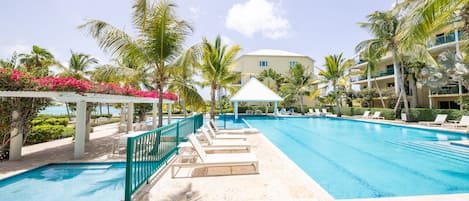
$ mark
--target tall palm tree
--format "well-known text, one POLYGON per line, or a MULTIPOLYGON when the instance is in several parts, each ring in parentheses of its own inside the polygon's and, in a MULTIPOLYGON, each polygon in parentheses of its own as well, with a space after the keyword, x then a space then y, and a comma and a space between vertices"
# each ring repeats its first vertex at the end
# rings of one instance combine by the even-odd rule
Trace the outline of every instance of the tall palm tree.
POLYGON ((399 20, 393 13, 389 12, 381 12, 377 11, 373 13, 368 15, 368 22, 360 23, 358 24, 363 28, 367 29, 376 37, 373 39, 363 41, 358 44, 356 49, 360 50, 365 49, 370 46, 380 47, 378 48, 383 50, 379 52, 391 52, 393 60, 394 72, 396 88, 396 94, 399 94, 403 99, 405 110, 406 115, 409 115, 409 107, 405 88, 404 87, 404 83, 401 72, 399 52, 401 51, 400 46, 402 41, 399 40, 398 35, 401 30, 401 24, 399 20))
POLYGON ((161 127, 163 122, 163 90, 167 87, 170 76, 170 68, 167 64, 172 63, 183 50, 182 46, 188 34, 192 32, 192 29, 187 22, 179 19, 174 13, 175 5, 169 1, 164 0, 152 3, 146 0, 136 0, 133 9, 132 21, 137 33, 135 38, 123 31, 101 20, 89 20, 78 28, 88 30, 92 37, 96 39, 100 47, 115 56, 122 58, 129 58, 152 69, 153 75, 153 87, 157 89, 159 95, 158 114, 158 127, 161 127))
POLYGON ((299 101, 300 101, 300 110, 302 114, 303 116, 304 114, 304 100, 303 100, 305 95, 309 95, 311 92, 315 91, 315 78, 314 74, 310 71, 307 70, 302 64, 298 63, 294 66, 294 67, 290 69, 289 74, 290 75, 286 77, 286 82, 281 88, 292 93, 291 95, 297 96, 299 101))
POLYGON ((184 117, 187 117, 187 106, 191 106, 192 110, 201 108, 205 106, 205 103, 202 97, 198 92, 196 86, 200 84, 193 80, 193 75, 196 74, 195 67, 199 58, 199 50, 196 46, 188 49, 172 64, 174 67, 173 71, 171 74, 171 82, 168 89, 173 92, 178 92, 180 104, 181 104, 184 115, 184 117))
POLYGON ((241 49, 239 45, 234 45, 228 48, 228 46, 222 44, 221 37, 217 35, 215 42, 216 43, 212 43, 204 37, 202 44, 202 52, 203 50, 202 62, 200 66, 204 80, 203 85, 210 86, 211 104, 211 108, 210 115, 211 119, 215 119, 215 113, 216 101, 215 99, 216 91, 225 88, 233 92, 235 88, 230 85, 232 84, 240 79, 240 75, 230 71, 230 66, 234 64, 234 60, 241 49))
POLYGON ((71 57, 70 59, 67 67, 60 65, 59 64, 59 68, 61 68, 62 72, 58 74, 58 76, 63 77, 71 77, 77 79, 87 79, 86 76, 91 74, 92 73, 88 69, 90 66, 98 63, 98 60, 90 55, 81 53, 76 53, 72 51, 71 52, 71 57))
MULTIPOLYGON (((399 40, 406 41, 410 43, 417 40, 426 42, 426 40, 442 29, 442 28, 451 24, 458 18, 460 18, 464 24, 463 28, 466 34, 469 32, 469 0, 405 0, 397 5, 393 11, 394 12, 403 15, 403 28, 399 35, 399 40)), ((466 47, 466 51, 469 51, 466 47)))
POLYGON ((351 68, 354 64, 354 60, 352 59, 347 60, 343 57, 342 53, 338 55, 332 55, 325 57, 325 62, 324 66, 327 67, 323 70, 320 70, 319 75, 322 76, 323 82, 327 82, 332 86, 335 97, 337 112, 337 116, 340 117, 341 115, 341 110, 339 100, 339 95, 338 86, 339 82, 345 78, 349 77, 354 74, 349 73, 351 68))
POLYGON ((52 53, 45 49, 35 45, 34 44, 30 53, 26 53, 20 54, 18 55, 20 64, 21 64, 24 69, 21 69, 28 72, 35 76, 42 77, 47 76, 49 73, 49 67, 53 65, 57 64, 57 62, 54 57, 52 53))

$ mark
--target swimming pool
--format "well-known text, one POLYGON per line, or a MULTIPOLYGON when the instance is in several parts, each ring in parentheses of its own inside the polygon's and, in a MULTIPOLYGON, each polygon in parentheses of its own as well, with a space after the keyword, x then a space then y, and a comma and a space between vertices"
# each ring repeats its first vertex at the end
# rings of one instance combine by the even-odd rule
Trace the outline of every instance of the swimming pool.
POLYGON ((0 200, 11 201, 61 201, 65 200, 70 201, 87 201, 91 200, 108 201, 114 201, 123 200, 124 196, 125 168, 125 163, 72 163, 68 164, 52 164, 40 167, 15 176, 0 180, 0 200))
POLYGON ((331 118, 303 118, 245 117, 249 124, 258 129, 273 143, 336 199, 365 198, 441 194, 469 193, 469 149, 448 144, 450 140, 458 140, 467 136, 446 132, 440 132, 382 124, 368 123, 350 120, 331 118))

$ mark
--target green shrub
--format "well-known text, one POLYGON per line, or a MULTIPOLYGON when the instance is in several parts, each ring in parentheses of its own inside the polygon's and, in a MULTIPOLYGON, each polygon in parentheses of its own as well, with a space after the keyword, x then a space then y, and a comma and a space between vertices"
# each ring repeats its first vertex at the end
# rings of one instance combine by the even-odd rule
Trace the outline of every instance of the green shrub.
MULTIPOLYGON (((341 108, 341 113, 348 116, 361 115, 366 111, 371 111, 369 112, 373 113, 377 111, 381 112, 381 116, 385 118, 387 120, 393 120, 396 118, 396 114, 394 113, 393 109, 381 108, 371 108, 353 107, 345 107, 341 108)), ((330 111, 335 114, 337 113, 335 107, 330 107, 329 110, 330 111)))
POLYGON ((447 109, 439 109, 419 108, 409 108, 410 115, 409 116, 409 121, 434 121, 438 113, 439 114, 446 114, 448 115, 447 120, 455 120, 459 119, 464 115, 469 115, 469 111, 465 110, 447 109))
POLYGON ((67 126, 69 121, 68 120, 67 118, 49 118, 42 122, 45 124, 54 125, 58 125, 67 126))
POLYGON ((94 119, 102 117, 111 118, 112 116, 112 114, 95 114, 91 115, 91 118, 94 119))
POLYGON ((45 124, 43 125, 39 125, 32 127, 30 134, 29 134, 27 139, 26 144, 34 144, 49 141, 51 140, 60 138, 65 129, 65 126, 61 125, 49 125, 45 124))

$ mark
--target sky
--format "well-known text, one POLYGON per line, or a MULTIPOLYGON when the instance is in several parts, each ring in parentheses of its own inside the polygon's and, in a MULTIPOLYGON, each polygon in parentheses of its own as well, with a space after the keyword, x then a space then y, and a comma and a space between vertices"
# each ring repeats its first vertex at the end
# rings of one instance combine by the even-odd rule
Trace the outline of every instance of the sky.
MULTIPOLYGON (((321 67, 324 63, 324 57, 333 54, 343 53, 345 57, 350 58, 356 55, 354 48, 359 42, 372 37, 365 29, 359 27, 356 23, 366 21, 366 15, 378 10, 384 11, 391 8, 395 0, 321 0, 213 0, 175 0, 177 15, 191 24, 194 32, 186 39, 185 48, 201 41, 204 36, 213 41, 218 34, 226 44, 239 44, 242 49, 239 55, 261 49, 278 49, 297 53, 309 56, 316 61, 315 65, 321 67)), ((25 53, 30 51, 32 45, 37 45, 50 50, 61 63, 66 64, 71 55, 71 51, 89 54, 99 59, 102 64, 109 63, 111 56, 100 49, 94 40, 85 31, 76 28, 88 19, 101 19, 132 34, 131 16, 133 0, 3 0, 0 15, 0 23, 2 27, 0 34, 0 58, 4 59, 10 57, 14 51, 18 53, 25 53)), ((203 91, 204 97, 206 97, 206 90, 203 91)))

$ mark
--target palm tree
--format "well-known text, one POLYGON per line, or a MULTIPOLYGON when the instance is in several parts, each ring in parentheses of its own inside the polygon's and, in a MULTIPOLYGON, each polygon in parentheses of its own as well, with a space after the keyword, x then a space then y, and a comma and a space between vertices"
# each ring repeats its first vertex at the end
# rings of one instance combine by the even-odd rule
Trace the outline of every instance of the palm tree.
POLYGON ((274 91, 279 91, 279 90, 285 79, 283 75, 275 71, 275 70, 271 68, 263 70, 258 76, 257 75, 258 80, 262 82, 267 86, 274 91))
POLYGON ((153 87, 157 89, 159 95, 158 114, 158 127, 161 127, 163 122, 163 90, 167 87, 170 76, 170 68, 167 64, 172 63, 183 50, 182 46, 187 35, 193 31, 187 22, 179 19, 174 13, 175 4, 164 0, 153 3, 151 3, 146 0, 136 0, 133 9, 132 21, 134 26, 137 37, 134 38, 125 32, 101 20, 89 20, 78 28, 88 30, 92 37, 96 39, 101 48, 120 58, 129 58, 153 70, 153 87))
POLYGON ((374 46, 381 50, 378 52, 391 52, 393 60, 394 72, 396 86, 396 94, 399 94, 403 99, 405 110, 406 115, 409 115, 408 102, 406 92, 404 86, 404 82, 401 73, 401 69, 399 59, 399 54, 401 42, 398 37, 398 35, 401 30, 401 24, 398 18, 390 12, 381 12, 377 11, 367 16, 369 22, 359 23, 361 27, 369 29, 369 31, 376 37, 373 39, 363 41, 358 44, 356 49, 359 50, 365 49, 370 46, 374 46))
POLYGON ((294 66, 294 67, 290 69, 289 74, 290 75, 286 77, 286 83, 280 88, 291 93, 291 94, 288 95, 292 95, 297 96, 300 102, 300 110, 302 114, 303 116, 304 114, 304 95, 308 95, 312 92, 315 91, 315 86, 314 88, 315 82, 315 78, 314 74, 310 71, 307 70, 302 64, 298 63, 294 66))
POLYGON ((49 73, 49 67, 53 65, 57 64, 57 62, 54 57, 52 53, 45 49, 35 45, 33 45, 31 52, 28 54, 20 54, 18 55, 20 64, 22 65, 23 70, 30 73, 35 76, 42 77, 47 76, 49 73))
POLYGON ((351 76, 350 70, 354 63, 353 59, 345 60, 341 53, 340 55, 332 55, 325 57, 325 65, 326 69, 320 70, 319 75, 322 76, 323 80, 322 82, 326 82, 332 85, 333 89, 333 93, 335 94, 335 98, 337 111, 337 116, 341 118, 341 112, 339 100, 339 96, 338 85, 341 80, 347 78, 351 76))
POLYGON ((217 36, 215 43, 212 43, 205 38, 203 39, 202 46, 203 54, 202 59, 202 63, 200 66, 204 80, 203 85, 210 86, 211 104, 210 118, 213 119, 215 118, 215 110, 216 104, 215 95, 216 91, 225 88, 231 91, 234 91, 234 88, 230 85, 232 84, 240 79, 240 75, 230 71, 230 66, 234 64, 234 60, 241 49, 239 45, 233 45, 229 49, 227 45, 223 45, 221 41, 221 37, 217 36))
POLYGON ((192 110, 204 107, 205 103, 202 97, 198 92, 196 86, 200 84, 193 80, 193 76, 196 72, 194 67, 198 65, 197 61, 199 58, 199 52, 196 46, 188 49, 171 65, 175 66, 171 75, 171 82, 168 89, 173 92, 178 92, 179 98, 182 108, 185 117, 187 117, 187 106, 191 106, 192 110))
POLYGON ((398 13, 403 15, 403 26, 402 30, 399 34, 399 40, 411 43, 414 41, 425 41, 438 31, 454 22, 458 18, 460 18, 464 24, 463 28, 466 34, 469 32, 469 0, 406 0, 397 5, 393 11, 393 12, 398 13))
POLYGON ((91 74, 91 71, 87 71, 90 66, 98 63, 98 60, 90 55, 81 53, 75 53, 71 50, 71 57, 69 61, 68 67, 63 67, 65 66, 59 65, 59 66, 63 71, 57 75, 60 77, 71 77, 77 79, 87 79, 86 76, 91 74))

